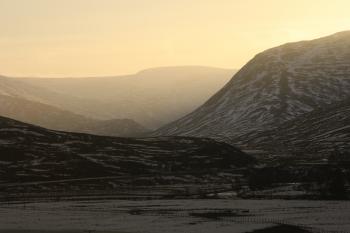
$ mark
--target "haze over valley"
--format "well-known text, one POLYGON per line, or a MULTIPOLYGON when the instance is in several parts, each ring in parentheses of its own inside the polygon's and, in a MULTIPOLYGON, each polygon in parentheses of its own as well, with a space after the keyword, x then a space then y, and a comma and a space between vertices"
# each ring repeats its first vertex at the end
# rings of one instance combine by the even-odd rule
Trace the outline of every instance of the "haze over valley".
POLYGON ((134 75, 111 77, 77 78, 18 78, 0 77, 0 86, 1 100, 0 113, 4 116, 52 129, 112 136, 140 136, 149 131, 177 119, 198 107, 223 86, 236 71, 206 67, 164 67, 142 71, 134 75))

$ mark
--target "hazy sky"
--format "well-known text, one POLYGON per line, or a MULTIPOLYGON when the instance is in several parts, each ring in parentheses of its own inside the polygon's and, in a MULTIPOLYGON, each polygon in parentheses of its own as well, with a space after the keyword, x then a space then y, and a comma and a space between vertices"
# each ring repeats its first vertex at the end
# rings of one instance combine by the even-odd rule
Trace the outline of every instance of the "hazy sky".
POLYGON ((258 52, 285 42, 314 38, 350 29, 350 0, 182 0, 0 0, 0 73, 5 75, 26 76, 93 76, 132 73, 145 68, 160 66, 189 65, 203 65, 227 68, 239 68, 258 52))

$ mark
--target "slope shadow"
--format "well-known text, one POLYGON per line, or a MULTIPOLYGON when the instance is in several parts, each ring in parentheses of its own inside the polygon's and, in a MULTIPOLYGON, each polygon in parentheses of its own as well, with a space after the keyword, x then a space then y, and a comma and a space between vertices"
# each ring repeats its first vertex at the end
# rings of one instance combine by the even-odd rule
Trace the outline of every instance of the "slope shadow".
POLYGON ((250 233, 312 233, 309 231, 296 226, 288 225, 278 225, 276 226, 275 226, 263 229, 257 230, 256 230, 250 233))

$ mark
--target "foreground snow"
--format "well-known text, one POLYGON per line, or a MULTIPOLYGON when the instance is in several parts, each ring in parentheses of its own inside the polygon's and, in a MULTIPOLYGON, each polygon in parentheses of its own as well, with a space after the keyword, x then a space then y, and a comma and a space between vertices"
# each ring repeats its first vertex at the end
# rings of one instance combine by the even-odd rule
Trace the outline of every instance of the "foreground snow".
POLYGON ((313 232, 321 230, 335 232, 350 232, 350 203, 337 201, 294 201, 272 200, 163 200, 141 201, 103 200, 105 201, 75 201, 34 203, 26 204, 20 203, 8 204, 3 202, 0 206, 0 232, 5 232, 11 230, 39 230, 44 231, 57 230, 69 232, 120 232, 171 233, 175 232, 222 233, 238 233, 261 229, 278 224, 289 224, 302 227, 311 227, 313 232))

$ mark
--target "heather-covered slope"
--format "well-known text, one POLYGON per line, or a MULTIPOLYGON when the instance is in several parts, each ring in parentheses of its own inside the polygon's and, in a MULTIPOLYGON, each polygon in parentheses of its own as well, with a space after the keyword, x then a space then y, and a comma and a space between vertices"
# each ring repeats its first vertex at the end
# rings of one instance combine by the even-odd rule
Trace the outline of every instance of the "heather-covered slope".
POLYGON ((310 157, 313 156, 325 158, 332 155, 347 155, 350 151, 350 101, 346 101, 313 111, 303 115, 294 120, 287 122, 274 130, 263 132, 258 134, 252 139, 248 141, 248 147, 258 148, 264 151, 280 155, 306 156, 310 157))
MULTIPOLYGON (((91 183, 88 187, 92 188, 97 181, 93 179, 104 177, 114 177, 111 182, 102 182, 102 187, 122 185, 124 183, 129 183, 138 178, 149 177, 140 184, 155 184, 161 180, 168 185, 174 182, 193 182, 197 179, 205 183, 213 177, 220 179, 220 175, 225 171, 232 171, 236 168, 248 166, 254 161, 250 156, 227 144, 208 139, 181 137, 170 137, 139 139, 115 138, 53 131, 23 123, 6 118, 0 117, 0 171, 1 183, 0 188, 15 183, 23 185, 27 182, 37 182, 82 179, 91 183)), ((61 187, 69 189, 69 184, 61 187)), ((77 181, 76 187, 81 183, 77 181)))

